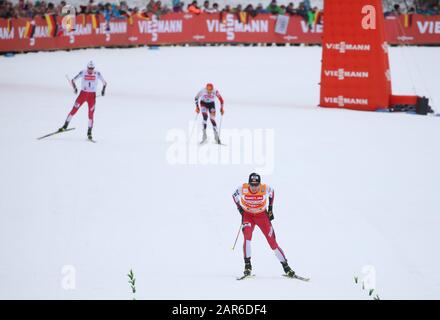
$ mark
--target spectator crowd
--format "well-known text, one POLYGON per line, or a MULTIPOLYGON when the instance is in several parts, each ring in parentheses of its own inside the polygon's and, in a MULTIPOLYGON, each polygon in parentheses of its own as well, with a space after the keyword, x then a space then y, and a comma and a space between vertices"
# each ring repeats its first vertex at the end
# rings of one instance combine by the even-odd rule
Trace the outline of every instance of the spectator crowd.
POLYGON ((436 15, 440 14, 440 0, 383 0, 385 15, 395 15, 416 13, 420 14, 429 15, 436 15))
MULTIPOLYGON (((126 19, 129 15, 138 13, 146 15, 151 14, 159 16, 171 12, 187 12, 195 14, 206 13, 239 13, 244 12, 254 17, 262 13, 281 14, 298 15, 309 21, 319 16, 320 9, 316 7, 311 7, 310 0, 305 0, 296 5, 292 2, 285 4, 278 4, 276 0, 272 0, 268 6, 248 4, 245 7, 240 4, 236 6, 225 5, 222 9, 216 1, 211 5, 211 1, 205 0, 200 6, 196 0, 186 4, 180 0, 172 0, 169 6, 161 1, 148 0, 146 7, 129 7, 126 1, 122 1, 118 4, 101 2, 97 3, 93 0, 89 0, 83 5, 79 5, 76 9, 77 14, 102 14, 107 18, 126 19)), ((30 18, 47 14, 53 14, 60 15, 62 12, 62 8, 66 5, 66 1, 62 0, 57 4, 43 0, 20 0, 15 4, 8 0, 0 0, 0 18, 30 18)), ((385 7, 385 15, 393 14, 416 13, 433 15, 440 14, 440 0, 383 0, 385 7)))

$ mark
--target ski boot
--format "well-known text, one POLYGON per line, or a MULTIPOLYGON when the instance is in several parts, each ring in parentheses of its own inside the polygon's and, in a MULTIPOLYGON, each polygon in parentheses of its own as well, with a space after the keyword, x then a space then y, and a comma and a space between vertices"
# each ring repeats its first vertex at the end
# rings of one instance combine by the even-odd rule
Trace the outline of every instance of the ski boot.
POLYGON ((217 144, 221 144, 221 143, 218 133, 216 129, 214 129, 214 132, 215 140, 217 144))
POLYGON ((87 135, 87 136, 89 140, 93 140, 92 135, 92 128, 88 128, 87 135))
POLYGON ((207 140, 207 136, 206 129, 203 129, 203 133, 202 140, 200 143, 200 144, 204 144, 207 140))
POLYGON ((64 124, 60 129, 59 127, 58 132, 62 132, 66 130, 69 124, 68 120, 67 122, 66 120, 64 124))
POLYGON ((283 268, 286 275, 286 276, 291 278, 295 277, 295 273, 290 267, 287 262, 286 260, 285 262, 281 262, 283 268))
POLYGON ((252 271, 252 266, 250 260, 250 258, 244 258, 245 262, 244 276, 250 276, 252 271))

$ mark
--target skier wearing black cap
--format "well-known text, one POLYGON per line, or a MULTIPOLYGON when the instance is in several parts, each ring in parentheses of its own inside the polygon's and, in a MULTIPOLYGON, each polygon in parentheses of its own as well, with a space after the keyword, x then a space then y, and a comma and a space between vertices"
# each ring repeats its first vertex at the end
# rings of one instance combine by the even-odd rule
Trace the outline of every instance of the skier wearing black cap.
POLYGON ((265 236, 271 248, 281 263, 286 276, 293 278, 297 277, 294 272, 287 263, 287 259, 284 253, 277 243, 274 231, 271 222, 274 218, 273 211, 274 191, 270 186, 261 183, 261 179, 260 175, 256 173, 252 173, 249 177, 248 183, 245 183, 237 189, 233 195, 233 198, 242 217, 242 230, 244 237, 244 243, 243 248, 245 265, 244 276, 238 279, 243 279, 251 275, 252 268, 251 263, 251 244, 252 234, 256 224, 265 236))

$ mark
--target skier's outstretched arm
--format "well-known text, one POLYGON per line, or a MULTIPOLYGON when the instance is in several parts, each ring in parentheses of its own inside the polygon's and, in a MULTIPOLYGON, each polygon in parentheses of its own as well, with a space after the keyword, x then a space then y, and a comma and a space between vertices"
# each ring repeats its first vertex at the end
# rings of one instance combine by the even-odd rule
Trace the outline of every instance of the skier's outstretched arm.
POLYGON ((71 84, 74 90, 74 91, 76 95, 78 91, 76 86, 75 81, 80 78, 83 74, 83 71, 81 71, 72 79, 71 80, 71 84))
POLYGON ((241 192, 241 188, 237 188, 233 195, 233 199, 237 207, 237 209, 241 215, 243 214, 244 210, 241 205, 240 202, 240 198, 242 194, 241 192))
POLYGON ((268 189, 269 197, 269 201, 268 205, 267 214, 269 218, 270 222, 271 221, 274 219, 273 210, 274 195, 274 191, 270 186, 268 189))
POLYGON ((221 105, 221 109, 220 110, 222 116, 224 113, 224 101, 222 97, 218 91, 216 91, 216 95, 218 99, 219 100, 221 105))
POLYGON ((198 113, 200 112, 199 101, 200 97, 202 94, 203 90, 201 91, 199 91, 195 97, 195 103, 196 107, 195 112, 198 113))
POLYGON ((106 89, 107 83, 100 72, 97 72, 97 76, 100 81, 102 82, 103 86, 101 93, 102 97, 103 96, 105 95, 105 91, 106 89))

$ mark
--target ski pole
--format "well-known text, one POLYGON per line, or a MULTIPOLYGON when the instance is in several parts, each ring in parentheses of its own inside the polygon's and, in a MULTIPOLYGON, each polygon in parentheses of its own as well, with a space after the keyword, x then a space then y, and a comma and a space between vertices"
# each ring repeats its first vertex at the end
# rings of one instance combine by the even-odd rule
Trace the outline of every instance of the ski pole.
POLYGON ((223 115, 221 115, 221 117, 219 127, 219 139, 221 142, 221 133, 222 125, 223 115))
POLYGON ((240 234, 240 231, 242 227, 242 224, 240 224, 240 227, 238 231, 237 236, 235 240, 234 244, 232 248, 232 250, 234 250, 238 239, 240 234))
POLYGON ((199 113, 198 114, 197 112, 195 117, 193 126, 191 130, 188 143, 191 141, 193 134, 194 130, 196 126, 199 113))
POLYGON ((70 86, 72 86, 71 81, 68 75, 66 73, 65 76, 70 86))
POLYGON ((75 90, 75 88, 72 83, 72 82, 69 78, 67 74, 65 74, 65 76, 69 84, 72 88, 73 89, 75 90))

